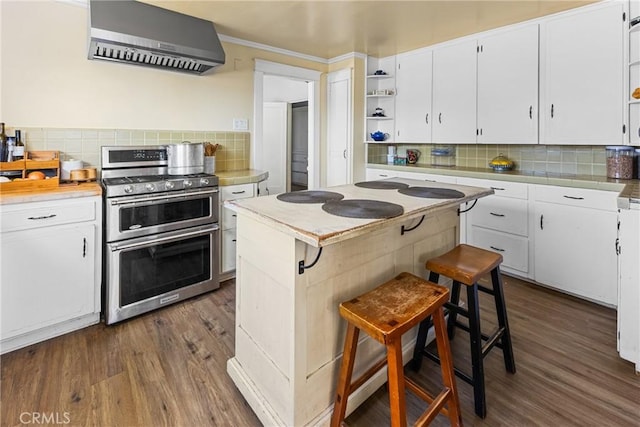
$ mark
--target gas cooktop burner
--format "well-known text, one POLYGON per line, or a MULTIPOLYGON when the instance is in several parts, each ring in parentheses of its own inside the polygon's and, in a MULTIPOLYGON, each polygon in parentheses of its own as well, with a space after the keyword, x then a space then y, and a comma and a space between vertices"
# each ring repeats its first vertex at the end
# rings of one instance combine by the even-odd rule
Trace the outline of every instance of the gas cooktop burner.
POLYGON ((373 200, 353 199, 347 199, 349 200, 329 201, 323 205, 322 209, 328 213, 338 216, 353 218, 370 219, 375 219, 392 218, 403 214, 404 210, 402 206, 387 202, 373 200))
POLYGON ((364 188, 375 189, 400 189, 409 187, 409 185, 404 183, 397 182, 391 181, 365 181, 356 183, 355 182, 355 186, 364 188))
POLYGON ((450 199, 461 198, 465 196, 465 194, 459 191, 451 189, 446 188, 430 187, 426 187, 414 186, 416 187, 411 187, 399 189, 398 192, 409 196, 426 198, 439 199, 450 199))
POLYGON ((334 200, 336 201, 344 198, 343 194, 327 191, 315 191, 299 191, 279 194, 275 197, 284 202, 306 204, 323 203, 334 200))

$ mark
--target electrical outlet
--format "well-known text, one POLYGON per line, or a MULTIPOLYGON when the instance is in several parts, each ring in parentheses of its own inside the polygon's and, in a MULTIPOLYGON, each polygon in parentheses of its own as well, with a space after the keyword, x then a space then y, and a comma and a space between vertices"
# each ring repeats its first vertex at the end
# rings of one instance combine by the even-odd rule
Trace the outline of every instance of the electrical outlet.
POLYGON ((233 130, 248 130, 248 119, 244 119, 234 118, 233 121, 233 130))

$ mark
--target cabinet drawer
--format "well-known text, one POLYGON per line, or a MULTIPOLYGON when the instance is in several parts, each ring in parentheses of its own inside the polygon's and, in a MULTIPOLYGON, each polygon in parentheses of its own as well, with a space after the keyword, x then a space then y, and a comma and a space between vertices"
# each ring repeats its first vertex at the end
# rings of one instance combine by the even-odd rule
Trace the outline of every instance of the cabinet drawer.
POLYGON ((222 186, 220 188, 220 201, 248 198, 255 196, 254 188, 254 184, 238 184, 240 185, 222 186))
POLYGON ((221 247, 222 245, 222 256, 221 271, 224 272, 230 271, 235 269, 236 257, 236 229, 230 229, 222 231, 221 247))
POLYGON ((370 169, 366 169, 366 180, 379 180, 389 178, 393 178, 398 176, 398 172, 390 170, 370 169))
POLYGON ((221 230, 235 229, 237 221, 237 216, 236 212, 223 206, 221 208, 221 230))
POLYGON ((68 202, 64 201, 59 203, 53 202, 39 202, 8 206, 1 209, 2 215, 0 230, 4 232, 43 227, 87 221, 92 221, 96 219, 95 204, 93 201, 80 201, 68 202))
POLYGON ((472 228, 470 244, 481 248, 499 253, 503 256, 503 266, 525 273, 528 273, 528 239, 525 237, 517 236, 473 226, 472 228))
POLYGON ((492 188, 496 196, 503 197, 508 197, 522 199, 528 199, 528 185, 526 184, 513 182, 488 180, 471 178, 458 178, 457 183, 461 185, 466 185, 479 187, 492 188))
POLYGON ((617 211, 617 200, 618 192, 575 188, 540 185, 535 185, 535 200, 557 204, 597 209, 611 211, 617 211))
POLYGON ((488 197, 479 199, 476 205, 467 215, 470 215, 469 220, 473 226, 479 226, 526 237, 528 234, 528 202, 525 200, 500 197, 490 196, 488 197))

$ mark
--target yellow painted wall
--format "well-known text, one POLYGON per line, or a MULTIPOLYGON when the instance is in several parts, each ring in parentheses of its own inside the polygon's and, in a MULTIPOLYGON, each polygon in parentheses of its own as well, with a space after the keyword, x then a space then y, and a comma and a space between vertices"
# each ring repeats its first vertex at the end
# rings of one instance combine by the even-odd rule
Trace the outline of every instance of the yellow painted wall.
POLYGON ((87 41, 88 9, 77 5, 49 0, 33 1, 1 0, 0 5, 1 56, 0 69, 0 119, 12 127, 145 129, 169 130, 178 129, 223 131, 232 129, 232 118, 247 118, 252 131, 253 105, 253 60, 257 58, 326 72, 329 65, 229 43, 223 43, 227 57, 226 64, 217 68, 211 75, 197 76, 168 71, 87 59, 87 41))

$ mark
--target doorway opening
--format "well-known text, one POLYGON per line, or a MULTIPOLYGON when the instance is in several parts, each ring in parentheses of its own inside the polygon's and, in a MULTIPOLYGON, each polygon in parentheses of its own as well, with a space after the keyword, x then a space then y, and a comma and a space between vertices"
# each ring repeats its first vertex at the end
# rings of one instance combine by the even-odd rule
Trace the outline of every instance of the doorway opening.
POLYGON ((302 172, 304 159, 299 159, 296 152, 297 163, 294 167, 293 137, 305 132, 308 138, 297 137, 296 150, 301 153, 300 145, 306 144, 306 188, 313 189, 320 187, 320 97, 319 90, 321 72, 256 59, 254 78, 254 135, 252 141, 252 164, 254 168, 269 171, 269 178, 259 184, 259 195, 275 194, 290 191, 294 182, 293 188, 300 189, 305 185, 300 173, 294 175, 293 171, 302 172), (280 92, 281 97, 285 91, 277 88, 288 88, 294 92, 302 89, 303 95, 299 92, 288 99, 274 99, 269 93, 280 92), (304 108, 298 103, 306 103, 306 129, 298 123, 294 132, 292 118, 297 115, 296 122, 304 121, 304 108))
POLYGON ((291 117, 290 172, 290 191, 308 190, 308 101, 292 103, 291 108, 291 117))

